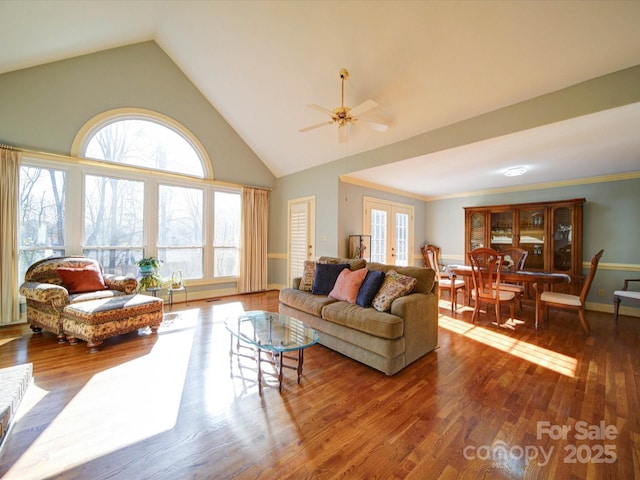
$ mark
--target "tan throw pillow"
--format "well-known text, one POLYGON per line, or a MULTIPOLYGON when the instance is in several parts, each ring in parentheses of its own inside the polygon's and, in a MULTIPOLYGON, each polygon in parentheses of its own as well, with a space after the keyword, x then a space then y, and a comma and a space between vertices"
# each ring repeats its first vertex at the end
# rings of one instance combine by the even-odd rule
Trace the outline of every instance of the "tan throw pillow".
POLYGON ((390 270, 386 273, 384 281, 378 292, 372 302, 372 306, 377 310, 383 312, 389 310, 394 300, 411 292, 417 283, 417 278, 399 274, 395 270, 390 270))
POLYGON ((313 282, 315 275, 316 266, 316 262, 312 261, 304 261, 303 273, 301 279, 299 286, 299 290, 304 291, 312 291, 313 282))
POLYGON ((349 303, 355 303, 358 293, 367 273, 367 269, 362 269, 351 272, 349 269, 344 269, 339 275, 333 288, 328 296, 335 299, 345 301, 349 303))

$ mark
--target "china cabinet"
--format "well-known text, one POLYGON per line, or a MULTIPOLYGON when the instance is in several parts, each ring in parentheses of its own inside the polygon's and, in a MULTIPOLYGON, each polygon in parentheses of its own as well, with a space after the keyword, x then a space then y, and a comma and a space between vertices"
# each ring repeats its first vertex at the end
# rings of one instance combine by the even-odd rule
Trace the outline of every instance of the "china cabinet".
POLYGON ((567 273, 571 278, 571 283, 560 288, 570 293, 579 294, 583 279, 582 268, 582 219, 584 198, 567 200, 544 202, 473 207, 465 207, 465 259, 468 264, 468 253, 475 248, 490 247, 500 251, 509 246, 519 247, 528 251, 525 269, 539 271, 567 273))

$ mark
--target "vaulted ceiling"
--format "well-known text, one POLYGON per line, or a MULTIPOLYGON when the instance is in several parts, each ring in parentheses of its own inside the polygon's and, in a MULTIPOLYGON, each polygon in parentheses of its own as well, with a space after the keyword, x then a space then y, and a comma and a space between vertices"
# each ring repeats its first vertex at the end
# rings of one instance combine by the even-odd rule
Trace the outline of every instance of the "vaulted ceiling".
MULTIPOLYGON (((4 19, 0 37, 0 73, 148 40, 155 40, 277 177, 391 145, 401 146, 416 136, 589 80, 640 64, 640 1, 302 1, 20 1, 0 1, 0 16, 4 19), (340 105, 340 68, 347 68, 351 77, 345 82, 345 106, 353 107, 371 98, 379 105, 361 117, 390 125, 384 134, 359 123, 349 129, 346 142, 340 144, 335 123, 300 134, 299 129, 330 119, 324 114, 306 106, 314 103, 330 110, 340 105)), ((484 189, 640 170, 640 104, 633 104, 443 150, 408 154, 398 162, 352 173, 355 178, 428 197, 484 189), (525 164, 530 173, 513 181, 502 176, 505 167, 525 164)))

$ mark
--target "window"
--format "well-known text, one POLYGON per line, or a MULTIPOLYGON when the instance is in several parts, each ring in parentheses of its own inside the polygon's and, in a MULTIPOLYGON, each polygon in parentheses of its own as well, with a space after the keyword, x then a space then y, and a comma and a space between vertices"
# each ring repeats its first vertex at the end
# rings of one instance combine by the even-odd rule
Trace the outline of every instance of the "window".
POLYGON ((19 210, 19 278, 23 279, 25 273, 29 266, 39 260, 52 256, 63 256, 65 252, 65 233, 64 229, 65 209, 66 176, 65 172, 57 169, 23 165, 20 169, 19 210))
POLYGON ((214 277, 238 276, 239 270, 240 227, 241 213, 241 196, 237 193, 233 193, 217 191, 214 198, 214 220, 213 253, 214 277))
POLYGON ((159 185, 158 231, 158 254, 163 263, 161 271, 162 276, 170 276, 174 271, 179 271, 187 278, 203 278, 203 255, 204 251, 203 236, 203 228, 204 194, 202 189, 167 185, 159 185))
POLYGON ((29 265, 42 258, 67 255, 84 255, 97 259, 107 273, 138 275, 137 261, 144 257, 155 256, 164 261, 160 274, 168 280, 175 271, 181 271, 184 279, 198 281, 202 284, 221 279, 221 283, 232 281, 238 276, 241 241, 241 188, 215 185, 198 177, 212 171, 206 153, 197 139, 175 122, 153 112, 134 110, 130 111, 118 110, 90 121, 77 135, 72 148, 74 155, 99 160, 94 162, 81 162, 23 157, 21 168, 20 197, 20 283, 29 265), (150 170, 160 170, 158 174, 150 174, 150 170))
POLYGON ((143 256, 143 240, 144 182, 104 176, 85 175, 84 214, 84 231, 83 254, 97 259, 107 273, 126 274, 137 274, 135 262, 143 256))
POLYGON ((136 118, 127 118, 113 121, 99 128, 87 144, 84 153, 85 157, 142 167, 202 177, 204 173, 202 161, 193 145, 186 139, 169 126, 160 124, 155 121, 136 118))

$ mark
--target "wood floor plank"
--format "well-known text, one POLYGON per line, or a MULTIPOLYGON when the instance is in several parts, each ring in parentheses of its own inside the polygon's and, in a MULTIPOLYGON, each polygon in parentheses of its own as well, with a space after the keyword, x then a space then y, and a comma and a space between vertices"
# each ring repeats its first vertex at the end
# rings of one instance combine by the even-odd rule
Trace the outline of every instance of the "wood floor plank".
POLYGON ((312 478, 457 479, 640 478, 640 320, 622 315, 616 325, 609 313, 587 312, 593 330, 589 338, 583 335, 576 315, 552 310, 550 323, 537 332, 533 327, 533 309, 526 304, 516 320, 499 327, 484 313, 471 325, 471 311, 462 307, 452 316, 447 302, 441 301, 438 349, 390 377, 317 344, 306 351, 303 378, 298 386, 294 372, 285 372, 282 394, 278 392, 277 380, 267 375, 261 396, 258 391, 256 363, 248 358, 229 357, 230 338, 222 322, 237 309, 278 311, 277 291, 175 305, 156 335, 146 329, 106 340, 99 352, 91 355, 85 345, 58 345, 52 334, 33 335, 26 325, 0 327, 0 367, 29 362, 34 364, 34 382, 22 404, 15 426, 0 452, 0 477, 7 479, 212 479, 289 479, 312 478), (577 439, 577 422, 596 426, 602 421, 618 430, 615 439, 577 439), (590 463, 584 454, 595 455, 599 445, 607 445, 617 456, 612 463, 590 463), (550 427, 570 429, 565 439, 538 432, 542 423, 550 427), (580 449, 582 457, 570 457, 571 448, 580 449), (541 450, 552 452, 543 464, 541 450))

